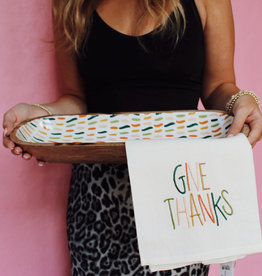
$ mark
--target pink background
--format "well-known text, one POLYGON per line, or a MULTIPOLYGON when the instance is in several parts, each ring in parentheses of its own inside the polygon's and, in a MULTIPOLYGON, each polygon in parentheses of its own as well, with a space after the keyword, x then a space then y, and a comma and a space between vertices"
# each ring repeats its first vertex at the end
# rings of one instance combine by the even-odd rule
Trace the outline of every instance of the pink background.
MULTIPOLYGON (((24 161, 19 157, 14 156, 1 146, 0 175, 0 274, 7 276, 25 275, 30 276, 70 276, 70 260, 67 246, 66 233, 66 208, 70 174, 70 165, 54 164, 48 164, 43 168, 38 167, 34 159, 30 161, 24 161)), ((51 39, 51 6, 50 1, 34 0, 21 1, 14 0, 11 5, 6 1, 1 1, 0 10, 0 58, 1 64, 0 68, 1 108, 1 121, 4 112, 12 106, 20 102, 46 103, 53 100, 61 94, 56 77, 56 69, 53 55, 48 44, 43 43, 40 39, 51 39)), ((260 37, 262 0, 253 0, 248 2, 244 0, 232 0, 235 20, 236 38, 236 49, 235 60, 237 81, 238 87, 255 90, 262 98, 262 53, 262 38, 260 37)), ((255 254, 238 261, 235 275, 242 276, 256 276, 260 274, 262 258, 262 254, 255 254)), ((255 147, 254 151, 260 211, 262 216, 262 170, 260 169, 262 160, 262 142, 255 147)), ((218 265, 212 265, 210 275, 218 275, 218 265)))

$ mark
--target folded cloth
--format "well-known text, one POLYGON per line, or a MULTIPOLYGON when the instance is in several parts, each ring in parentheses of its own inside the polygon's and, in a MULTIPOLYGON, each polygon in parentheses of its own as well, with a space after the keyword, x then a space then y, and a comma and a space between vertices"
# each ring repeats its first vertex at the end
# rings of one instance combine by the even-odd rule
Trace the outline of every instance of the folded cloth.
POLYGON ((252 149, 246 137, 242 133, 230 138, 210 139, 139 140, 126 140, 126 148, 128 165, 134 209, 141 264, 150 266, 151 271, 172 269, 194 263, 223 263, 241 258, 248 254, 262 252, 262 242, 257 200, 255 176, 252 149))

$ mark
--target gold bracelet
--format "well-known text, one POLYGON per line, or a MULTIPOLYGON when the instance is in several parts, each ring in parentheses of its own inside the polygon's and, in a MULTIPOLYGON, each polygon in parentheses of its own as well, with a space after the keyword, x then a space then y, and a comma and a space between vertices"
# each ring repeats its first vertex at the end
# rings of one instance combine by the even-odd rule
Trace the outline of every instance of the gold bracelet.
POLYGON ((239 92, 233 95, 232 96, 231 98, 226 105, 226 109, 227 113, 231 114, 234 105, 238 98, 239 98, 244 95, 248 95, 252 96, 258 105, 259 107, 260 103, 260 100, 258 96, 252 91, 244 90, 240 90, 239 92))
POLYGON ((36 106, 48 112, 49 115, 53 115, 53 114, 49 109, 44 106, 40 104, 32 104, 30 105, 36 106))

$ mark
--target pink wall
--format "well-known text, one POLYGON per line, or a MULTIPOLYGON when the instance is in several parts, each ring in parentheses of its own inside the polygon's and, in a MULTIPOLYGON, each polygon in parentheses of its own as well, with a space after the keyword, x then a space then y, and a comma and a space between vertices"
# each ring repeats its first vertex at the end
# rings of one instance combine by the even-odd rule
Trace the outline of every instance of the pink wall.
MULTIPOLYGON (((8 150, 1 147, 0 176, 0 275, 11 276, 25 275, 30 276, 70 276, 70 262, 66 239, 65 214, 70 171, 70 166, 49 164, 42 168, 38 167, 35 160, 25 161, 18 157, 11 154, 8 150)), ((11 4, 7 1, 1 1, 0 10, 0 38, 1 42, 0 51, 0 75, 1 99, 0 103, 1 119, 5 110, 19 102, 43 103, 55 99, 59 93, 57 83, 55 79, 56 74, 54 64, 54 57, 49 48, 41 39, 51 39, 51 32, 50 1, 34 0, 21 1, 17 0, 11 4)))
MULTIPOLYGON (((237 83, 240 88, 252 90, 256 91, 262 99, 262 65, 262 40, 261 33, 262 19, 261 15, 262 5, 262 0, 256 0, 249 1, 241 0, 231 0, 232 4, 235 23, 235 35, 236 39, 235 54, 235 68, 237 83)), ((262 258, 262 254, 254 254, 238 261, 235 270, 235 275, 240 276, 255 276, 262 275, 262 270, 261 266, 262 258)), ((262 141, 254 147, 254 153, 255 167, 256 171, 259 207, 261 222, 262 224, 262 172, 261 168, 262 160, 262 141)), ((218 265, 212 265, 210 276, 218 275, 219 267, 218 265)))
MULTIPOLYGON (((70 261, 67 247, 66 234, 66 223, 65 219, 68 187, 70 175, 70 165, 47 164, 43 169, 37 166, 35 160, 25 161, 18 157, 13 156, 9 151, 1 147, 0 182, 0 274, 7 276, 25 275, 30 276, 70 276, 70 261)), ((2 1, 0 9, 0 38, 1 42, 0 51, 0 87, 2 92, 0 105, 1 111, 1 122, 4 111, 18 102, 31 102, 42 103, 51 101, 59 95, 59 88, 56 78, 56 69, 54 65, 54 57, 48 46, 40 41, 40 39, 51 39, 50 1, 32 0, 22 1, 14 0, 10 6, 6 1, 2 1)), ((262 74, 262 56, 260 52, 262 48, 262 40, 259 35, 262 22, 261 14, 262 4, 261 0, 255 0, 248 2, 244 0, 232 0, 235 20, 236 38, 236 74, 239 87, 256 90, 262 98, 262 82, 260 78, 262 74)), ((255 276, 259 275, 262 254, 255 254, 237 262, 236 275, 241 276, 255 276)), ((260 213, 262 216, 262 172, 260 168, 262 148, 262 142, 254 148, 260 208, 260 213)), ((210 275, 218 275, 218 265, 213 265, 210 275)))

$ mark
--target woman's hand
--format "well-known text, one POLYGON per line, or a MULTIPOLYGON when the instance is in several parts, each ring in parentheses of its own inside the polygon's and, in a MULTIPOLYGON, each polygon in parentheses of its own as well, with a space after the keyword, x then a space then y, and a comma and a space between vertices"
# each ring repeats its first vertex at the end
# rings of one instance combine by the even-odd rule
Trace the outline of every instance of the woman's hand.
POLYGON ((253 148, 257 142, 262 138, 262 115, 260 110, 257 104, 252 96, 248 95, 244 95, 240 97, 239 97, 235 103, 232 110, 234 115, 235 116, 232 124, 227 134, 227 137, 233 136, 239 133, 243 127, 244 123, 247 123, 250 127, 250 132, 248 136, 248 139, 253 148))
MULTIPOLYGON (((3 124, 4 132, 3 141, 3 145, 7 148, 11 150, 13 154, 18 155, 22 155, 22 159, 29 160, 32 156, 28 153, 23 151, 21 147, 15 145, 9 138, 10 134, 15 127, 20 123, 26 120, 30 120, 37 117, 49 115, 47 111, 39 107, 35 106, 31 104, 23 103, 19 103, 13 107, 8 110, 4 115, 3 124)), ((80 92, 73 90, 68 89, 67 93, 54 102, 46 104, 45 105, 51 113, 55 115, 64 114, 85 114, 87 111, 86 102, 84 98, 80 92)), ((44 162, 40 160, 37 160, 39 166, 43 166, 44 162)))
MULTIPOLYGON (((20 123, 26 120, 29 120, 39 116, 49 115, 45 111, 39 108, 29 104, 25 103, 20 103, 11 108, 4 114, 3 121, 4 134, 3 135, 3 144, 6 148, 10 149, 12 153, 18 156, 21 155, 24 160, 30 160, 32 156, 32 155, 28 153, 23 151, 24 150, 20 147, 15 145, 9 138, 10 134, 15 127, 20 123)), ((45 162, 38 160, 38 165, 43 167, 44 163, 45 162)))

